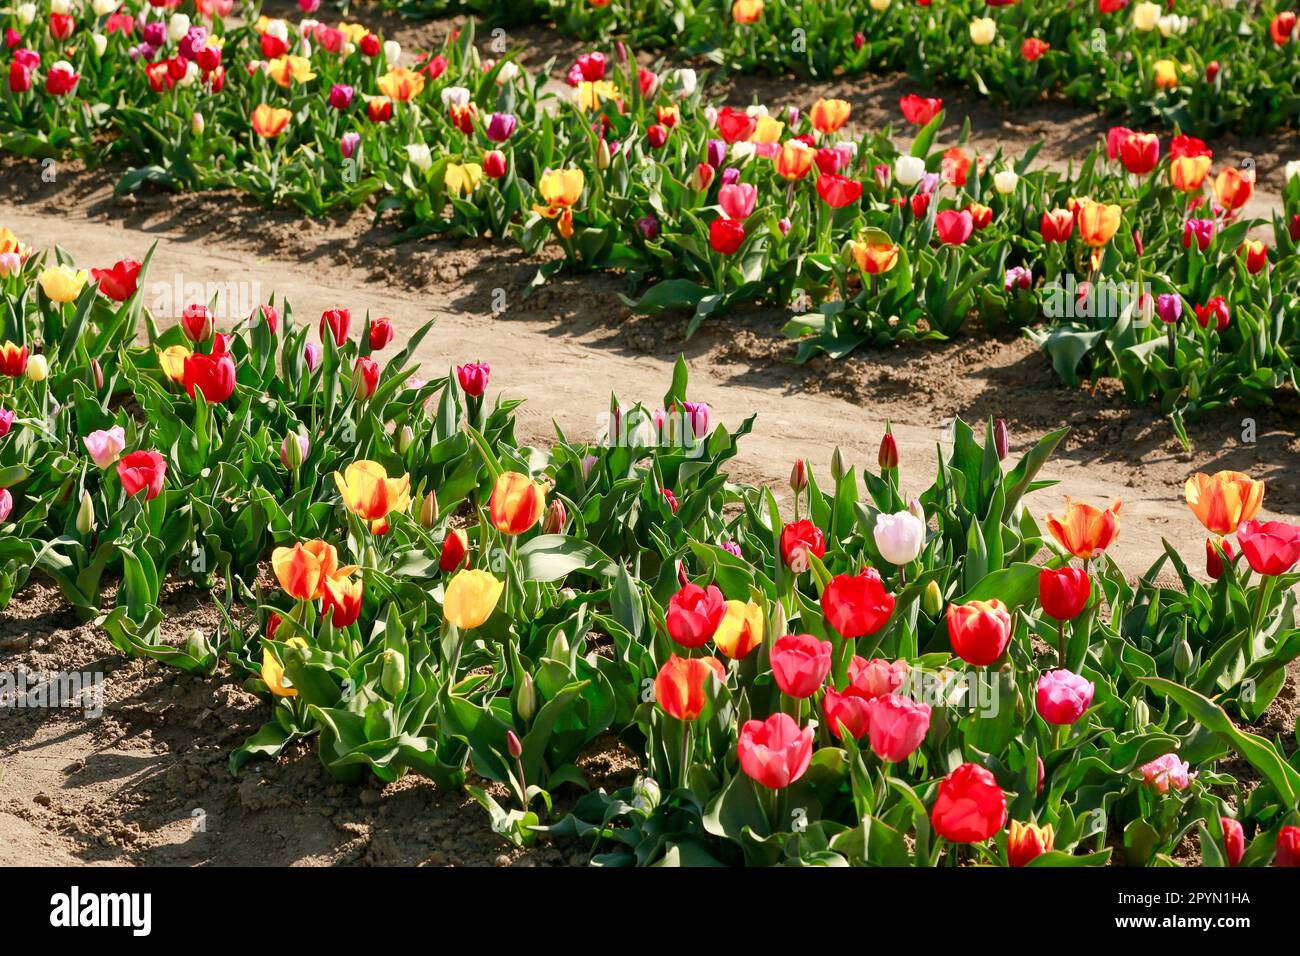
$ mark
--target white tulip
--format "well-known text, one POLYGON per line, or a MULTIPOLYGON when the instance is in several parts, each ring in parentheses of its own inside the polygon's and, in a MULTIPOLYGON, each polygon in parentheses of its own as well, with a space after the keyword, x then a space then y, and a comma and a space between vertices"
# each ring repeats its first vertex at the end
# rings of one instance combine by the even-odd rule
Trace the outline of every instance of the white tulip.
POLYGON ((450 109, 453 105, 459 108, 463 108, 468 105, 470 98, 470 91, 466 88, 458 86, 450 86, 443 89, 441 93, 441 99, 444 109, 450 109))
POLYGON ((1014 192, 1018 184, 1019 177, 1013 170, 1007 169, 1001 169, 994 176, 994 187, 999 194, 1008 195, 1014 192))
POLYGON ((697 90, 698 80, 696 71, 689 68, 682 68, 675 71, 675 77, 676 95, 680 98, 689 98, 697 90))
POLYGON ((106 16, 116 11, 119 6, 119 0, 93 0, 92 7, 94 13, 98 16, 106 16))
POLYGON ((1145 0, 1134 6, 1132 19, 1134 27, 1140 31, 1147 32, 1155 29, 1162 12, 1161 8, 1158 4, 1145 0))
POLYGON ((107 43, 107 38, 103 34, 95 33, 91 38, 96 57, 102 57, 105 51, 107 43))
POLYGON ((30 25, 34 20, 37 13, 37 9, 35 4, 30 2, 26 2, 19 5, 15 11, 18 21, 23 25, 30 25))
POLYGON ((915 186, 925 174, 925 161, 919 157, 907 155, 898 157, 894 167, 894 177, 899 184, 905 187, 915 186))
POLYGON ((1300 179, 1300 160, 1292 160, 1287 163, 1285 167, 1285 180, 1288 184, 1292 179, 1300 179))
POLYGON ((897 566, 905 565, 916 559, 924 547, 926 531, 924 523, 907 510, 891 514, 881 514, 877 516, 873 532, 873 536, 878 549, 885 560, 897 566))
POLYGON ((971 21, 969 28, 969 35, 974 44, 980 46, 993 44, 997 34, 997 25, 993 18, 976 18, 971 21))
POLYGON ((423 171, 429 170, 432 164, 431 148, 424 144, 414 143, 409 144, 405 147, 408 159, 412 164, 423 171))
POLYGON ((191 21, 187 14, 177 13, 172 15, 168 23, 168 38, 174 42, 178 42, 185 37, 191 27, 191 21))
POLYGON ((396 67, 399 62, 401 54, 401 45, 396 41, 389 40, 384 42, 383 47, 383 53, 387 64, 391 67, 396 67))

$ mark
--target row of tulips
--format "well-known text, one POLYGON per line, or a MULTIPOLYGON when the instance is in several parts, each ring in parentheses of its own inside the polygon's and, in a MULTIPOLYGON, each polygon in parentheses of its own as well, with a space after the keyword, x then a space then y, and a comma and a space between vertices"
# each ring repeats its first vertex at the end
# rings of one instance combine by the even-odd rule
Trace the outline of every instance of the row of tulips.
POLYGON ((1136 402, 1156 401, 1176 422, 1236 398, 1263 402, 1294 380, 1300 335, 1291 317, 1298 285, 1295 244, 1300 232, 1300 180, 1289 176, 1285 207, 1270 225, 1243 215, 1255 189, 1256 169, 1218 165, 1202 140, 1115 127, 1071 176, 1033 167, 1033 156, 981 155, 967 145, 935 146, 943 120, 942 100, 907 94, 899 103, 900 120, 916 132, 902 151, 888 130, 854 134, 849 103, 823 98, 804 111, 708 104, 691 69, 657 71, 596 52, 577 57, 564 95, 548 92, 512 59, 481 60, 469 26, 437 54, 412 59, 362 26, 261 19, 233 31, 193 24, 185 14, 130 16, 119 9, 75 22, 68 37, 11 27, 9 85, 0 107, 0 148, 40 155, 70 144, 95 150, 110 130, 109 149, 141 163, 119 186, 236 187, 266 200, 295 203, 311 214, 377 197, 376 210, 403 216, 409 237, 431 234, 508 237, 533 254, 552 241, 564 252, 538 269, 537 283, 561 269, 620 269, 634 285, 628 301, 638 310, 692 309, 691 328, 740 304, 759 299, 795 308, 786 332, 800 340, 799 358, 912 339, 957 336, 975 315, 991 326, 1027 326, 1066 382, 1116 375, 1136 402))
POLYGON ((1204 136, 1231 128, 1252 134, 1295 122, 1299 112, 1292 77, 1297 37, 1297 12, 1286 3, 1261 3, 1116 0, 1022 4, 1014 0, 871 0, 866 4, 842 0, 558 0, 528 5, 450 4, 436 0, 385 0, 385 6, 415 16, 443 15, 469 6, 504 23, 547 17, 565 31, 588 39, 621 37, 639 48, 666 50, 680 57, 704 56, 730 69, 825 78, 843 74, 905 72, 917 83, 959 85, 1018 109, 1046 96, 1057 96, 1142 123, 1154 122, 1204 136))
POLYGON ((0 353, 0 554, 5 600, 35 572, 49 577, 127 653, 210 674, 222 659, 272 703, 270 721, 230 756, 233 771, 307 740, 339 780, 395 780, 411 771, 473 794, 505 841, 581 838, 601 863, 1028 864, 1036 865, 1165 864, 1190 839, 1208 864, 1296 865, 1300 759, 1250 729, 1277 698, 1300 648, 1296 614, 1300 525, 1260 520, 1265 485, 1241 473, 1193 474, 1183 495, 1208 534, 1204 575, 1171 551, 1135 584, 1110 559, 1120 540, 1122 507, 1066 502, 1040 525, 1026 499, 1051 484, 1037 475, 1065 432, 1047 435, 1014 459, 1006 426, 990 423, 983 438, 961 421, 926 488, 886 432, 875 468, 859 470, 836 455, 825 485, 803 460, 794 462, 787 509, 768 487, 733 484, 724 469, 751 422, 731 432, 689 396, 684 362, 658 404, 611 402, 605 428, 586 442, 560 434, 549 450, 519 446, 511 430, 512 403, 487 401, 490 368, 470 361, 434 381, 419 381, 409 359, 427 328, 399 348, 391 321, 368 318, 358 338, 346 309, 297 326, 287 303, 266 303, 229 328, 200 302, 161 317, 143 306, 148 256, 89 270, 29 251, 7 279, 0 353), (579 761, 610 734, 637 756, 641 775, 625 790, 581 794, 569 814, 553 812, 555 791, 590 788, 579 761), (224 617, 216 634, 164 635, 157 602, 168 579, 211 589, 224 617), (1233 774, 1247 764, 1262 783, 1251 787, 1233 774), (1180 586, 1155 583, 1167 564, 1180 586), (102 584, 120 580, 112 608, 102 584))

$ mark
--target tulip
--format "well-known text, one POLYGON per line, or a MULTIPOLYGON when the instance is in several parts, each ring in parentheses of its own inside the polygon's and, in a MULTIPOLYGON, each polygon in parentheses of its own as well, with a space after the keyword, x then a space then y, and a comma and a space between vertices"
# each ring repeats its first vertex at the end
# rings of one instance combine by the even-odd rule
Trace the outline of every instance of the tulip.
POLYGON ((0 438, 5 437, 10 431, 15 418, 15 414, 12 410, 0 408, 0 438))
POLYGON ((875 241, 870 242, 854 240, 851 245, 851 253, 858 268, 868 275, 884 274, 892 270, 897 264, 899 256, 899 247, 891 243, 875 241))
POLYGON ((1021 45, 1020 51, 1023 59, 1027 62, 1034 62, 1051 49, 1050 43, 1037 38, 1030 37, 1025 39, 1021 45))
POLYGON ((329 105, 336 110, 340 112, 347 109, 354 97, 354 87, 344 84, 336 84, 331 88, 328 98, 329 105))
MULTIPOLYGON (((997 419, 994 424, 993 437, 995 451, 1000 461, 1005 461, 1009 454, 1010 448, 1010 439, 1008 425, 1004 419, 997 419)), ((1019 283, 1022 288, 1028 287, 1023 281, 1019 283)), ((1029 270, 1025 270, 1027 280, 1029 270)))
POLYGON ((847 121, 851 113, 851 106, 846 100, 819 98, 809 113, 809 118, 815 130, 824 134, 830 134, 839 130, 847 121))
POLYGON ((482 396, 488 384, 490 373, 490 367, 487 363, 475 362, 456 367, 457 379, 463 391, 469 396, 476 398, 482 396))
POLYGON ((888 622, 894 610, 895 598, 886 591, 878 572, 873 568, 867 568, 858 575, 841 574, 832 579, 822 592, 821 605, 827 624, 844 638, 851 639, 876 633, 888 622))
MULTIPOLYGON (((787 525, 783 528, 779 542, 782 559, 786 566, 796 573, 806 571, 810 565, 809 555, 819 558, 824 556, 826 547, 823 533, 810 520, 804 519, 787 525)), ((795 479, 792 475, 792 486, 795 479)))
POLYGON ((1015 192, 1018 184, 1019 178, 1018 174, 1009 169, 1003 169, 995 173, 993 182, 996 191, 1002 195, 1009 195, 1015 192))
POLYGON ((74 301, 80 294, 87 281, 88 273, 84 270, 78 270, 66 264, 60 264, 44 269, 39 276, 39 283, 43 292, 51 301, 62 304, 74 301))
POLYGON ((517 127, 517 120, 514 115, 507 113, 493 113, 489 119, 485 130, 487 138, 493 142, 499 143, 504 142, 512 136, 517 127))
POLYGON ((1235 559, 1236 553, 1231 541, 1222 537, 1206 538, 1206 574, 1214 580, 1220 579, 1223 573, 1225 559, 1230 563, 1235 559))
POLYGON ((720 681, 725 680, 725 669, 720 661, 712 657, 682 658, 673 653, 660 669, 654 684, 656 702, 670 716, 678 720, 688 722, 696 720, 707 702, 705 690, 709 677, 714 676, 720 681))
POLYGON ((1255 174, 1253 170, 1242 170, 1232 167, 1228 167, 1220 171, 1214 182, 1214 190, 1220 204, 1227 210, 1236 210, 1245 205, 1252 196, 1255 183, 1255 174))
POLYGON ((973 232, 973 219, 970 212, 965 210, 960 211, 949 209, 938 213, 935 220, 935 230, 937 238, 945 244, 958 245, 964 244, 973 232))
POLYGON ((468 557, 469 544, 467 532, 462 529, 450 530, 444 539, 439 561, 440 570, 445 574, 455 571, 465 565, 468 557))
POLYGON ((1060 519, 1050 513, 1047 517, 1048 528, 1055 539, 1068 553, 1083 559, 1091 559, 1105 551, 1118 537, 1121 502, 1115 501, 1108 509, 1102 510, 1090 505, 1073 501, 1067 497, 1064 517, 1060 519))
POLYGON ((726 216, 734 220, 743 220, 749 217, 753 212, 756 204, 757 190, 753 185, 736 183, 723 186, 718 193, 718 202, 726 216))
POLYGON ((886 431, 881 440, 878 452, 878 464, 881 471, 894 470, 899 467, 900 457, 896 440, 891 431, 886 431))
POLYGON ((1152 68, 1153 72, 1154 83, 1157 88, 1163 90, 1168 90, 1176 88, 1180 85, 1178 64, 1174 61, 1169 59, 1160 59, 1155 61, 1152 68))
POLYGON ((320 365, 323 359, 323 349, 319 343, 309 342, 304 345, 303 354, 303 358, 309 373, 314 372, 320 365))
POLYGON ((456 574, 445 587, 444 600, 444 617, 449 624, 461 630, 468 630, 481 626, 491 615, 504 589, 504 583, 485 570, 469 569, 456 574))
POLYGON ((924 159, 908 155, 899 157, 895 162, 893 171, 894 177, 900 185, 909 188, 920 182, 926 172, 924 159))
POLYGON ((257 135, 266 139, 271 139, 280 135, 286 127, 292 117, 292 113, 286 109, 273 107, 268 104, 262 103, 255 107, 251 116, 251 122, 252 128, 257 135))
POLYGON ((679 507, 679 503, 674 493, 671 489, 665 488, 660 491, 672 514, 677 514, 679 507))
POLYGON ((931 721, 931 707, 893 693, 875 697, 868 706, 868 734, 872 750, 878 758, 888 763, 896 763, 906 759, 919 747, 928 732, 931 721))
POLYGON ((1166 793, 1171 789, 1178 791, 1187 789, 1197 774, 1189 772, 1189 766, 1187 762, 1179 760, 1176 754, 1168 753, 1143 765, 1139 769, 1143 776, 1144 782, 1160 793, 1166 793))
POLYGON ((29 352, 27 346, 19 346, 10 341, 5 341, 0 347, 0 374, 15 378, 25 375, 29 359, 29 352))
POLYGON ((42 382, 48 377, 49 369, 48 361, 44 355, 40 354, 36 354, 31 356, 28 361, 26 372, 26 378, 30 381, 36 383, 42 382))
POLYGON ((1041 826, 1031 823, 1023 823, 1014 820, 1010 822, 1007 844, 1007 854, 1008 864, 1013 867, 1023 867, 1044 853, 1052 851, 1054 843, 1054 830, 1051 824, 1041 826))
POLYGON ((1204 253, 1210 245, 1215 234, 1217 225, 1214 219, 1189 219, 1184 224, 1182 243, 1184 248, 1190 248, 1192 241, 1195 241, 1199 250, 1204 253))
POLYGON ((944 179, 948 184, 958 187, 965 185, 967 180, 967 176, 971 163, 971 158, 961 147, 953 147, 943 154, 941 169, 944 179))
POLYGON ((711 247, 722 255, 730 255, 735 253, 743 242, 745 237, 743 224, 736 220, 728 218, 717 218, 711 223, 709 239, 711 247))
POLYGON ((737 747, 737 753, 743 773, 768 789, 782 789, 799 780, 807 770, 811 760, 814 731, 811 725, 800 728, 796 721, 786 713, 777 712, 763 721, 749 720, 741 727, 737 747))
POLYGON ((1170 182, 1176 189, 1186 192, 1195 192, 1200 190, 1212 164, 1211 158, 1207 155, 1196 155, 1192 156, 1176 156, 1171 160, 1170 169, 1170 182))
POLYGON ((1265 487, 1264 482, 1255 480, 1243 473, 1224 469, 1211 476, 1199 472, 1187 479, 1184 489, 1186 502, 1198 519, 1210 532, 1220 535, 1231 534, 1243 522, 1255 518, 1261 508, 1265 487))
POLYGON ((799 140, 790 140, 783 144, 775 155, 774 163, 777 174, 790 181, 801 179, 810 171, 814 162, 815 153, 813 149, 805 143, 799 140))
POLYGON ((1039 714, 1046 723, 1053 725, 1072 725, 1078 720, 1091 704, 1095 691, 1093 683, 1065 669, 1057 669, 1041 675, 1037 684, 1036 695, 1036 706, 1039 714))
POLYGON ((1074 216, 1069 210, 1061 209, 1054 209, 1043 213, 1040 225, 1040 232, 1044 241, 1062 243, 1068 240, 1073 231, 1074 225, 1074 216))
POLYGON ((13 500, 12 493, 6 488, 0 488, 0 525, 8 520, 13 510, 13 500))
POLYGON ((987 839, 1004 826, 1007 813, 1005 795, 990 772, 977 764, 965 763, 947 775, 939 784, 936 800, 931 812, 931 823, 937 833, 949 841, 961 843, 976 843, 987 839))
POLYGON ((379 379, 381 375, 381 369, 377 362, 367 356, 361 356, 356 361, 353 373, 353 392, 357 400, 366 400, 373 396, 377 388, 379 379))
MULTIPOLYGON (((263 644, 263 657, 260 672, 260 676, 270 692, 276 697, 295 697, 299 694, 297 690, 284 681, 284 668, 271 647, 263 644)), ((290 646, 306 650, 307 645, 304 639, 295 636, 286 643, 290 646)))
POLYGON ((321 582, 322 614, 329 614, 334 627, 345 628, 354 623, 360 615, 363 595, 363 582, 348 575, 337 574, 323 577, 321 582))
POLYGON ((683 647, 692 648, 701 647, 713 637, 718 630, 729 608, 717 586, 711 584, 706 589, 689 582, 670 598, 666 611, 666 626, 670 637, 683 647))
POLYGON ((1091 591, 1090 579, 1085 569, 1066 566, 1058 569, 1042 568, 1039 577, 1039 598, 1044 611, 1058 621, 1074 620, 1086 607, 1091 591))
POLYGON ((388 528, 387 516, 393 512, 404 513, 410 502, 410 475, 404 475, 400 478, 389 478, 385 469, 377 461, 359 460, 348 465, 344 472, 334 472, 334 479, 346 508, 362 519, 370 522, 371 531, 382 535, 388 528))
POLYGON ((106 430, 94 430, 83 439, 83 443, 98 468, 105 469, 117 461, 125 447, 125 433, 122 426, 114 426, 106 430))
POLYGON ((1182 310, 1182 299, 1178 294, 1170 293, 1162 293, 1156 297, 1155 307, 1157 316, 1162 322, 1172 325, 1179 320, 1182 310))
POLYGON ((1270 24, 1269 29, 1270 35, 1275 45, 1280 46, 1285 45, 1291 39, 1295 32, 1297 21, 1297 14, 1292 11, 1285 11, 1275 15, 1270 24))
POLYGON ((117 302, 124 302, 136 293, 138 286, 138 278, 142 265, 138 261, 127 259, 115 263, 110 269, 91 269, 91 276, 98 285, 100 293, 117 302))
POLYGON ((1239 248, 1238 253, 1244 260, 1248 274, 1255 275, 1268 265, 1268 250, 1265 244, 1259 240, 1246 239, 1239 248))
POLYGON ((917 126, 924 126, 928 124, 943 110, 943 98, 936 98, 922 97, 915 94, 909 94, 899 99, 899 106, 907 122, 917 126))
POLYGON ((154 500, 162 491, 166 475, 167 465, 161 455, 155 451, 139 450, 126 455, 117 462, 116 469, 123 488, 128 496, 133 496, 144 489, 146 501, 154 500))
POLYGON ((546 486, 531 479, 527 476, 516 472, 504 472, 496 479, 490 499, 490 517, 495 528, 503 534, 512 535, 522 534, 536 526, 540 520, 545 506, 546 486))
POLYGON ((1237 530, 1237 538, 1241 551, 1251 568, 1260 575, 1275 576, 1288 572, 1300 559, 1300 526, 1278 521, 1262 522, 1247 519, 1237 530))
POLYGON ((1228 327, 1230 319, 1229 307, 1225 299, 1221 296, 1215 296, 1203 305, 1194 305, 1194 313, 1198 324, 1203 328, 1208 329, 1212 323, 1216 331, 1221 332, 1228 327))
POLYGON ((818 193, 822 200, 832 208, 842 208, 859 201, 863 190, 862 182, 835 174, 824 175, 818 177, 815 184, 818 193))
POLYGON ((833 647, 831 643, 806 634, 782 636, 774 644, 770 653, 770 662, 774 680, 781 692, 793 698, 800 699, 808 698, 821 688, 831 669, 833 647))
POLYGON ((908 511, 903 511, 892 514, 878 514, 873 530, 873 537, 878 550, 885 560, 897 566, 902 566, 908 564, 917 558, 925 546, 926 528, 924 523, 908 511))
POLYGON ((997 598, 987 601, 973 601, 965 605, 949 604, 947 612, 947 623, 952 649, 961 659, 975 666, 987 666, 995 662, 1004 652, 1010 640, 1012 628, 1012 623, 1008 609, 997 598))
POLYGON ((978 46, 992 45, 997 33, 997 24, 992 18, 974 18, 969 25, 969 34, 972 42, 978 46))
POLYGON ((1278 867, 1300 867, 1300 827, 1292 825, 1282 826, 1277 838, 1274 861, 1274 865, 1278 867))
POLYGON ((562 500, 557 498, 551 501, 545 512, 542 523, 542 534, 557 534, 562 533, 567 522, 567 511, 562 500))
POLYGON ((1131 132, 1119 146, 1119 158, 1128 172, 1137 175, 1145 175, 1153 170, 1159 159, 1159 137, 1154 134, 1131 132))
POLYGON ((285 468, 290 471, 296 470, 308 456, 310 449, 310 440, 307 435, 292 432, 283 437, 280 449, 280 459, 285 468))
POLYGON ((320 539, 304 543, 295 543, 292 548, 279 547, 274 550, 271 559, 272 567, 278 582, 287 595, 297 600, 305 601, 316 600, 323 596, 323 584, 326 578, 334 575, 353 573, 351 568, 339 569, 336 548, 320 539))
POLYGON ((1234 867, 1239 864, 1245 852, 1245 839, 1244 830, 1240 822, 1228 817, 1220 817, 1220 824, 1223 835, 1223 848, 1229 867, 1234 867))
POLYGON ((234 391, 236 370, 234 359, 226 352, 222 336, 218 336, 210 355, 205 355, 195 352, 191 353, 184 358, 182 383, 192 399, 197 390, 209 404, 219 404, 230 398, 234 391))
POLYGON ((763 642, 765 631, 764 609, 753 601, 747 602, 728 600, 725 605, 725 612, 713 635, 715 646, 728 658, 740 661, 763 642))
POLYGON ((80 79, 80 74, 75 71, 70 63, 61 60, 54 63, 47 72, 45 88, 47 93, 56 97, 69 95, 74 91, 80 79))
POLYGON ((344 308, 328 309, 322 313, 319 328, 320 337, 324 342, 327 329, 336 345, 342 345, 348 338, 351 318, 349 309, 344 308))
POLYGON ((360 135, 352 130, 343 134, 339 142, 340 152, 344 159, 352 159, 360 142, 360 135))
MULTIPOLYGON (((797 497, 808 485, 806 461, 801 458, 795 460, 789 480, 790 487, 797 497)), ((788 565, 786 558, 786 550, 783 542, 782 551, 782 556, 788 565)), ((783 529, 782 541, 784 542, 784 531, 783 529)), ((812 527, 810 521, 807 526, 812 527)))
POLYGON ((1090 201, 1081 201, 1076 217, 1080 236, 1086 244, 1096 249, 1109 242, 1119 228, 1121 216, 1121 211, 1119 205, 1098 203, 1090 201))

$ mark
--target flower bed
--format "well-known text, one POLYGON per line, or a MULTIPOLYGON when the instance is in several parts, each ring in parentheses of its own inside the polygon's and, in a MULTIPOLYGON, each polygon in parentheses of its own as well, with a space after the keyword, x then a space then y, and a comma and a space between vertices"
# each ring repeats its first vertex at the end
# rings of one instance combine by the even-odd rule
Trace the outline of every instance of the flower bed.
POLYGON ((834 460, 828 477, 797 459, 790 478, 794 507, 783 511, 769 488, 732 483, 726 466, 752 423, 728 432, 690 394, 684 362, 654 404, 612 402, 603 432, 588 442, 560 434, 551 449, 521 447, 513 435, 513 402, 490 401, 491 369, 470 362, 424 382, 409 363, 425 329, 399 344, 389 321, 332 310, 301 325, 287 303, 265 303, 228 331, 198 302, 164 330, 140 301, 149 256, 90 271, 21 248, 22 266, 6 276, 0 357, 0 602, 36 572, 53 580, 82 615, 96 620, 121 651, 206 675, 223 659, 272 703, 271 720, 230 756, 233 772, 306 739, 340 781, 422 774, 446 788, 468 785, 501 838, 521 845, 548 835, 588 840, 601 863, 803 863, 1080 865, 1165 863, 1190 838, 1206 863, 1295 865, 1300 778, 1285 745, 1249 731, 1280 693, 1300 646, 1295 610, 1300 526, 1257 520, 1265 486, 1237 472, 1192 476, 1183 493, 1207 533, 1206 583, 1172 550, 1134 584, 1108 556, 1121 545, 1122 504, 1047 503, 1039 472, 1065 433, 1051 433, 1015 461, 1002 428, 958 425, 926 489, 886 433, 870 470, 834 460), (626 791, 587 793, 567 815, 552 813, 554 791, 585 785, 577 760, 607 733, 635 754, 641 774, 626 791), (159 638, 158 593, 169 578, 212 589, 224 624, 174 645, 159 638), (114 607, 100 597, 105 576, 121 578, 114 607), (1155 583, 1168 569, 1178 588, 1155 583))

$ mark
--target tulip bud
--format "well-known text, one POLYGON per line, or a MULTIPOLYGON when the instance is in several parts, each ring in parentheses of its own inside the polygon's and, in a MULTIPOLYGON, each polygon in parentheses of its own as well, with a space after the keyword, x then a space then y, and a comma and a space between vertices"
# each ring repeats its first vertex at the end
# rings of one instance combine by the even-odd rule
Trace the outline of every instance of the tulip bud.
POLYGON ((515 709, 521 719, 526 723, 531 722, 537 710, 537 695, 534 681, 529 673, 524 672, 516 690, 515 709))
POLYGON ((95 528, 95 519, 93 501, 88 491, 82 491, 79 508, 76 520, 76 529, 83 537, 89 535, 95 528))
POLYGON ((406 686, 406 663, 405 656, 397 650, 389 648, 384 651, 381 675, 381 685, 384 691, 391 697, 395 697, 403 692, 406 686))
POLYGON ((794 464, 789 481, 792 491, 796 494, 800 493, 807 487, 807 483, 806 463, 804 459, 797 459, 794 464))
POLYGON ((511 758, 517 760, 522 756, 523 750, 522 744, 516 733, 512 730, 507 730, 506 737, 507 748, 511 758))
POLYGON ((429 530, 437 523, 439 515, 439 507, 435 491, 429 491, 422 500, 418 515, 418 521, 421 527, 429 530))
POLYGON ((836 446, 831 457, 830 468, 832 477, 837 483, 843 478, 846 472, 840 447, 836 446))
POLYGON ((205 119, 201 113, 196 111, 192 115, 191 126, 192 135, 196 137, 201 136, 205 130, 206 124, 205 119))
POLYGON ((608 143, 604 138, 599 141, 597 152, 597 165, 599 169, 604 170, 609 168, 612 158, 610 148, 608 143))
POLYGON ((922 608, 925 614, 932 619, 937 618, 943 606, 943 598, 941 589, 936 581, 930 580, 922 594, 922 608))
POLYGON ((26 371, 26 378, 35 383, 43 382, 48 376, 49 370, 48 361, 44 355, 38 354, 30 356, 26 371))
POLYGON ((927 524, 927 518, 923 507, 917 498, 912 498, 909 502, 906 510, 924 526, 927 524))
POLYGON ((999 194, 1008 195, 1014 192, 1018 184, 1019 177, 1013 170, 1007 169, 1003 169, 994 174, 994 185, 995 189, 999 194))
POLYGON ((879 450, 878 460, 881 471, 899 468, 899 453, 896 441, 892 433, 887 431, 882 439, 879 450))
POLYGON ((403 425, 399 433, 398 448, 400 454, 405 455, 410 448, 414 440, 414 432, 410 425, 403 425))
POLYGON ((285 435, 280 447, 280 456, 282 463, 287 470, 294 471, 299 468, 308 455, 310 448, 310 442, 307 436, 295 433, 285 435))
POLYGON ((554 660, 560 661, 567 660, 571 653, 569 641, 562 631, 557 630, 552 640, 551 645, 548 651, 548 657, 554 660))
POLYGON ((662 793, 660 786, 654 778, 646 776, 638 776, 632 787, 633 795, 632 805, 643 812, 648 813, 654 810, 660 804, 662 793))
POLYGON ((1141 732, 1150 724, 1150 713, 1149 708, 1145 700, 1139 699, 1129 708, 1128 723, 1128 729, 1133 732, 1141 732))
POLYGON ((994 424, 993 434, 994 440, 995 450, 999 460, 1004 460, 1008 457, 1009 451, 1009 430, 1006 421, 1002 419, 997 419, 994 424))
POLYGON ((547 508, 542 522, 542 534, 558 534, 563 532, 567 519, 567 511, 562 501, 558 499, 553 499, 547 508))
POLYGON ((1193 665, 1194 661, 1193 651, 1189 643, 1185 638, 1179 641, 1176 651, 1174 663, 1175 668, 1178 673, 1183 674, 1187 673, 1193 665))
POLYGON ((187 635, 185 641, 185 651, 188 655, 197 660, 202 660, 210 654, 212 649, 202 629, 193 629, 187 635))
POLYGON ((91 358, 89 365, 91 383, 95 391, 102 390, 104 382, 102 367, 97 359, 91 358))

